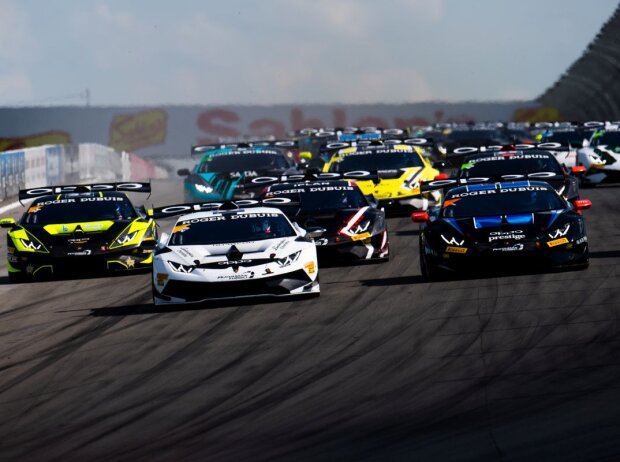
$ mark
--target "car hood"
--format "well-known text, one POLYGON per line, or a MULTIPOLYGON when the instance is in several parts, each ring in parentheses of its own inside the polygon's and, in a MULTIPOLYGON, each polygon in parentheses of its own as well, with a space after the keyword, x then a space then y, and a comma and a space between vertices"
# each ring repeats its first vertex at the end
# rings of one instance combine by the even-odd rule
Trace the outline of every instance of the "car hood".
POLYGON ((451 229, 457 232, 451 235, 458 237, 462 236, 471 241, 492 243, 496 241, 503 242, 512 242, 527 239, 535 239, 547 230, 563 222, 562 216, 566 211, 558 210, 533 213, 527 213, 487 216, 460 218, 442 218, 447 234, 451 229))
MULTIPOLYGON (((180 263, 191 265, 213 262, 254 262, 258 264, 267 263, 277 258, 285 257, 308 246, 312 242, 294 237, 281 238, 246 242, 206 245, 186 245, 169 247, 174 255, 174 260, 180 263)), ((244 264, 240 266, 248 266, 244 264)))

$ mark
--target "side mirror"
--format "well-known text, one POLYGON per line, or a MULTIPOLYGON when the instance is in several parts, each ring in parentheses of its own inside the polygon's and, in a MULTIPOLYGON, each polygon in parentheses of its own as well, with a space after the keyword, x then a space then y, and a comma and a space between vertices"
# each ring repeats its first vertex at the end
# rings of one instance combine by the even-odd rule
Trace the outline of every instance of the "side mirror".
POLYGON ((3 218, 5 219, 0 219, 0 227, 5 228, 13 228, 16 226, 16 222, 15 219, 11 218, 3 218))
POLYGON ((449 175, 445 174, 446 173, 442 173, 437 175, 434 177, 434 180, 445 180, 449 179, 449 175))
POLYGON ((572 175, 577 175, 585 173, 587 170, 585 166, 581 165, 577 165, 572 167, 571 167, 570 171, 572 175))
POLYGON ((435 161, 432 163, 432 167, 436 169, 444 169, 446 166, 447 165, 445 161, 435 161))
POLYGON ((415 223, 426 223, 430 222, 430 218, 428 213, 425 211, 416 211, 411 214, 410 219, 415 223))
POLYGON ((306 237, 310 238, 311 239, 316 239, 321 237, 326 231, 326 229, 319 227, 311 227, 306 230, 306 237))
POLYGON ((582 145, 583 148, 588 148, 590 145, 590 141, 588 139, 584 139, 582 145))
POLYGON ((168 233, 164 232, 160 235, 160 236, 157 242, 156 246, 158 249, 162 249, 166 246, 170 236, 169 235, 168 233))
POLYGON ((366 195, 367 202, 372 206, 376 208, 379 204, 378 200, 376 199, 374 195, 366 195))
POLYGON ((592 205, 592 202, 588 199, 578 199, 574 201, 574 207, 576 211, 580 211, 589 209, 592 205))
POLYGON ((177 170, 178 177, 179 176, 189 176, 191 173, 189 169, 185 168, 177 170))

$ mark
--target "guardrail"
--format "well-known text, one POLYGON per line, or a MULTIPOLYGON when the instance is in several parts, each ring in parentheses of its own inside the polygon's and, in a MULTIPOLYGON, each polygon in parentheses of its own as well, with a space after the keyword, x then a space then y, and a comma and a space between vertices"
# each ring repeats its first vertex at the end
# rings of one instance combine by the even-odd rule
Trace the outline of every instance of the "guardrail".
POLYGON ((105 145, 85 143, 77 145, 49 145, 10 151, 0 152, 0 201, 15 198, 20 188, 34 188, 47 185, 72 184, 83 182, 110 181, 142 181, 150 179, 164 178, 167 174, 164 170, 133 154, 124 152, 120 153, 105 145))

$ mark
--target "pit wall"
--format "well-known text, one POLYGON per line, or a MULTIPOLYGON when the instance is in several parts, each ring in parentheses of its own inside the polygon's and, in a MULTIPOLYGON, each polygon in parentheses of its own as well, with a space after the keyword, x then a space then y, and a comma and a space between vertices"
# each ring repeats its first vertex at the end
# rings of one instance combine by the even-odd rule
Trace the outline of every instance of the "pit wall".
POLYGON ((0 152, 0 202, 16 198, 20 189, 55 185, 89 183, 104 181, 144 181, 166 177, 166 172, 152 163, 133 154, 125 152, 118 152, 111 148, 100 144, 85 143, 76 145, 50 145, 0 152))

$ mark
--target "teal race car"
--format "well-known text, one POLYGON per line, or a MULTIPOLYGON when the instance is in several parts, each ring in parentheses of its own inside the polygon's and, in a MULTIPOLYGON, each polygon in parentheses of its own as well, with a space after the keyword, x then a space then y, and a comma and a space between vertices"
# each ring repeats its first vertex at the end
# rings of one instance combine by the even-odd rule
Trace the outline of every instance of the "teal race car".
POLYGON ((279 145, 275 141, 264 145, 244 144, 213 146, 196 146, 192 148, 192 155, 198 155, 202 156, 199 162, 192 170, 186 169, 177 170, 179 175, 185 177, 184 184, 185 202, 200 202, 242 199, 250 199, 258 196, 262 190, 262 185, 251 182, 255 177, 276 176, 300 173, 292 153, 292 149, 283 142, 279 145))

